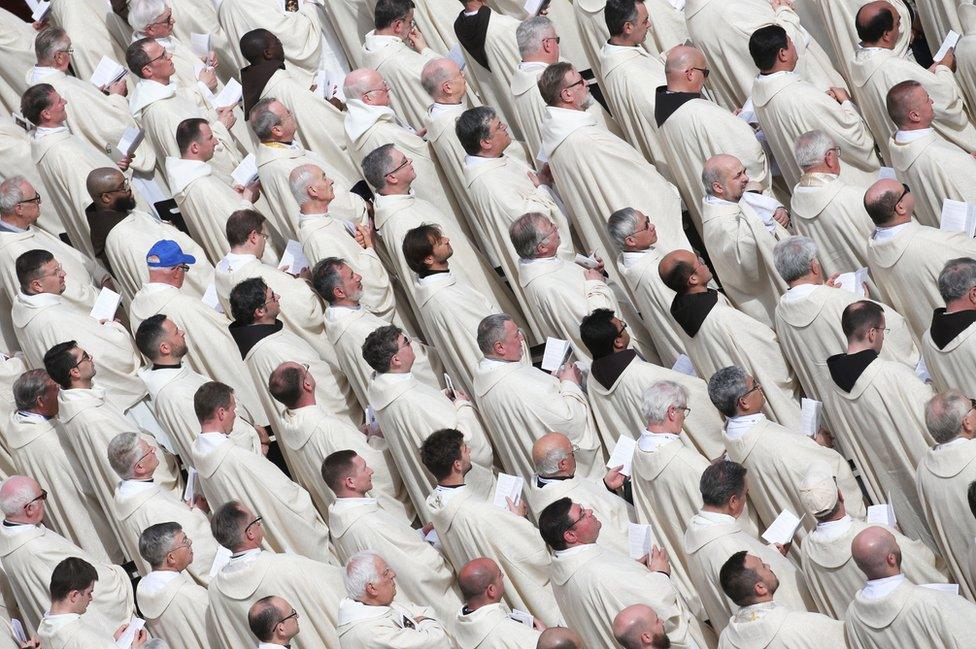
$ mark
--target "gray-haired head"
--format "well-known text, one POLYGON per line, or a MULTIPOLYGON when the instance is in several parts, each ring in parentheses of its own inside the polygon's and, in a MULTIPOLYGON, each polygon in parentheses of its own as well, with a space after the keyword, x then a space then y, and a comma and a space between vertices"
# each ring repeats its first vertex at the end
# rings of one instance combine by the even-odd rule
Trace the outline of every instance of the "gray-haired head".
POLYGON ((492 354, 494 344, 501 341, 505 338, 505 324, 512 320, 511 316, 504 314, 493 314, 484 318, 479 324, 477 331, 477 344, 482 353, 486 356, 492 354))
POLYGON ((21 475, 13 475, 0 482, 0 509, 7 517, 25 514, 25 506, 36 499, 39 488, 38 483, 30 477, 21 475))
POLYGON ((312 183, 317 171, 321 171, 321 169, 315 165, 307 164, 301 165, 292 170, 288 177, 289 187, 292 194, 299 206, 303 205, 311 199, 306 188, 312 183))
POLYGON ((129 0, 128 5, 127 19, 134 32, 140 34, 161 15, 164 13, 167 7, 165 0, 129 0))
POLYGON ((607 228, 611 238, 614 242, 618 249, 623 250, 627 249, 626 238, 635 234, 637 230, 639 219, 637 210, 631 207, 626 207, 617 210, 610 215, 607 224, 607 228))
POLYGON ((748 382, 748 373, 742 368, 738 366, 730 366, 717 370, 708 381, 708 392, 710 400, 721 413, 727 417, 734 417, 738 410, 738 401, 749 391, 748 382))
POLYGON ((53 67, 55 55, 61 52, 65 52, 70 48, 71 40, 63 28, 55 26, 51 26, 43 29, 36 37, 34 41, 34 50, 37 63, 40 66, 53 67))
POLYGON ((144 529, 138 540, 138 550, 141 557, 155 570, 165 563, 166 557, 173 548, 176 535, 183 530, 180 524, 175 522, 162 522, 150 526, 144 529))
POLYGON ((21 411, 30 411, 36 406, 38 399, 43 396, 51 379, 44 369, 33 369, 25 372, 14 382, 12 390, 16 408, 21 411))
POLYGON ((516 253, 523 259, 535 259, 538 255, 537 247, 548 237, 547 227, 551 227, 552 223, 548 216, 535 212, 530 212, 523 215, 513 222, 509 228, 509 235, 516 253))
POLYGON ((108 459, 112 468, 121 479, 126 480, 132 477, 133 466, 138 462, 140 455, 140 439, 138 434, 133 432, 127 432, 116 435, 109 444, 107 450, 108 459))
POLYGON ((835 147, 835 143, 825 131, 816 129, 804 133, 797 137, 794 143, 794 157, 798 166, 805 172, 824 163, 827 153, 835 147))
POLYGON ((571 445, 568 450, 564 445, 551 444, 541 457, 537 457, 534 463, 534 467, 537 474, 541 476, 553 476, 559 473, 560 469, 560 463, 574 453, 571 445))
POLYGON ((965 257, 948 260, 939 274, 937 284, 941 298, 947 303, 965 297, 976 285, 976 259, 965 257))
POLYGON ((28 193, 29 182, 23 175, 13 175, 0 182, 0 215, 6 215, 12 213, 18 204, 25 200, 28 193))
POLYGON ((973 409, 972 401, 959 390, 950 390, 935 395, 927 403, 925 407, 925 420, 927 429, 937 444, 944 444, 954 439, 960 434, 964 420, 973 409))
POLYGON ((360 602, 366 594, 367 586, 371 583, 378 582, 381 576, 377 568, 377 559, 383 560, 377 552, 370 550, 365 550, 353 554, 346 563, 343 581, 348 597, 360 602))
POLYGON ((378 191, 383 189, 386 185, 386 176, 392 168, 393 154, 395 147, 391 142, 378 147, 366 155, 363 159, 361 164, 364 177, 369 184, 378 191))
POLYGON ((800 235, 795 235, 776 244, 774 248, 774 264, 777 272, 788 285, 811 273, 811 263, 817 259, 818 250, 816 243, 808 237, 800 235))
POLYGON ((272 137, 272 129, 282 123, 282 118, 272 109, 272 105, 279 103, 277 99, 273 97, 265 97, 257 102, 250 110, 248 119, 251 129, 255 134, 259 141, 269 141, 272 137))
POLYGON ((482 151, 481 141, 491 138, 491 122, 497 115, 493 108, 485 106, 479 106, 464 111, 457 119, 455 123, 455 134, 467 154, 473 156, 477 155, 482 151))
POLYGON ((668 410, 672 407, 678 409, 687 407, 689 396, 687 389, 678 383, 668 380, 660 380, 650 385, 642 394, 641 411, 644 420, 649 424, 659 424, 666 421, 668 410))
POLYGON ((516 31, 516 39, 520 55, 523 59, 536 53, 542 48, 543 39, 555 36, 555 27, 550 19, 544 16, 534 16, 521 22, 516 31))
POLYGON ((423 67, 421 73, 421 84, 427 94, 436 101, 440 93, 441 85, 454 78, 458 65, 450 59, 441 57, 430 60, 423 67))

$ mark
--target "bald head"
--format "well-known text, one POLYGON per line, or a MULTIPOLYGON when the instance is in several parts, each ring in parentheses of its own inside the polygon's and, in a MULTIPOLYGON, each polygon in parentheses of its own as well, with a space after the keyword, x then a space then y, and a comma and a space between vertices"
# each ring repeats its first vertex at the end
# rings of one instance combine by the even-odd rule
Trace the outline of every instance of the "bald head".
POLYGON ((617 614, 613 622, 612 629, 613 634, 618 643, 625 649, 665 649, 670 646, 670 642, 663 630, 663 623, 652 608, 643 604, 638 604, 627 607, 617 614))
POLYGON ((496 562, 488 558, 481 557, 473 560, 464 565, 458 574, 458 581, 462 596, 469 608, 474 609, 485 604, 501 601, 504 591, 501 572, 496 562))
POLYGON ((706 161, 702 171, 702 181, 706 194, 732 202, 737 202, 741 199, 749 180, 744 165, 737 157, 726 154, 721 154, 711 157, 706 161))
POLYGON ((86 188, 90 197, 97 203, 100 195, 104 194, 119 188, 124 179, 123 174, 116 168, 96 168, 89 173, 86 180, 86 188))
POLYGON ((583 649, 584 645, 579 634, 572 630, 564 627, 550 627, 543 632, 539 638, 535 649, 583 649))
POLYGON ((14 475, 0 483, 0 506, 6 518, 10 519, 20 517, 24 512, 24 507, 42 492, 40 485, 31 477, 19 475, 14 475))
POLYGON ((881 527, 873 526, 865 529, 854 537, 851 548, 853 558, 856 564, 869 580, 893 576, 901 573, 901 551, 894 536, 887 530, 881 527))
POLYGON ((889 227, 910 219, 914 206, 914 200, 909 193, 905 194, 903 184, 893 179, 884 179, 877 181, 868 188, 864 197, 864 206, 875 225, 881 227, 889 227))
POLYGON ((704 54, 698 49, 692 46, 678 45, 668 52, 665 64, 665 71, 668 90, 676 92, 700 92, 705 80, 704 74, 700 71, 707 68, 704 54))
POLYGON ((385 93, 368 92, 383 87, 383 77, 376 71, 369 68, 361 68, 352 71, 345 77, 343 85, 343 91, 347 98, 352 99, 357 99, 368 103, 368 97, 372 95, 379 95, 385 93))
POLYGON ((894 7, 888 2, 884 0, 880 0, 866 4, 856 13, 855 24, 858 36, 865 47, 872 46, 891 49, 898 38, 900 30, 900 17, 894 7))
POLYGON ((690 278, 694 272, 694 268, 698 258, 693 252, 686 250, 675 250, 664 256, 659 265, 659 274, 665 285, 680 295, 687 291, 690 278))
POLYGON ((452 103, 458 95, 464 93, 464 87, 461 69, 455 62, 447 58, 437 58, 426 63, 421 72, 421 83, 425 91, 437 103, 452 103))
POLYGON ((552 432, 541 437, 533 444, 532 451, 533 464, 538 474, 544 476, 554 476, 560 473, 563 461, 572 455, 573 451, 571 442, 566 436, 560 433, 552 432))

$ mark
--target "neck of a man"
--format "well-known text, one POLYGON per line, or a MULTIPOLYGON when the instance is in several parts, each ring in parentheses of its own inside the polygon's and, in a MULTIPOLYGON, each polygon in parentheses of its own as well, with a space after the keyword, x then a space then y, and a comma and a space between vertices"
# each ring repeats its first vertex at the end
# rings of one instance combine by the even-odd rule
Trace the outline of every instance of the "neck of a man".
POLYGON ((687 286, 685 291, 684 291, 683 295, 691 295, 705 293, 708 291, 708 286, 705 284, 699 284, 691 286, 687 286))
POLYGON ((171 77, 158 76, 160 77, 150 77, 144 78, 144 80, 153 81, 162 85, 167 86, 170 84, 171 77))
POLYGON ((464 604, 468 612, 473 612, 485 606, 499 603, 502 598, 489 598, 486 593, 470 599, 464 604))
POLYGON ((890 49, 894 49, 895 41, 897 39, 896 35, 895 38, 890 42, 883 40, 872 42, 867 42, 865 41, 861 42, 861 46, 866 49, 871 48, 890 49))
POLYGON ((833 514, 817 520, 819 522, 831 522, 840 520, 847 515, 846 508, 842 502, 833 514))
POLYGON ((622 35, 611 36, 609 39, 609 44, 622 47, 635 47, 639 45, 639 44, 629 37, 621 34, 622 35))
POLYGON ((762 411, 762 407, 760 404, 759 406, 748 408, 743 409, 743 408, 738 409, 733 418, 745 417, 757 414, 762 411))
POLYGON ((3 518, 5 522, 13 524, 28 525, 35 525, 41 521, 30 520, 32 519, 24 515, 7 515, 3 518))
POLYGON ((517 356, 513 354, 514 358, 507 358, 506 356, 494 354, 486 354, 484 358, 491 360, 508 363, 515 362, 521 360, 521 354, 517 355, 517 356))
POLYGON ((776 61, 773 66, 765 70, 761 70, 761 75, 765 76, 785 71, 790 72, 795 69, 795 64, 789 64, 791 63, 776 61))
POLYGON ((465 475, 460 472, 454 472, 438 481, 438 484, 449 487, 454 486, 459 486, 465 484, 465 475))
POLYGON ((29 219, 19 218, 14 214, 5 214, 0 216, 0 221, 16 228, 28 230, 32 223, 29 219))
POLYGON ((555 472, 544 474, 540 473, 539 477, 547 479, 562 478, 573 478, 574 474, 569 472, 568 470, 556 470, 555 472))
POLYGON ((809 167, 802 170, 804 175, 816 173, 821 173, 838 174, 838 170, 831 169, 830 165, 825 162, 809 167))
POLYGON ((634 246, 625 246, 623 249, 624 252, 642 253, 650 249, 653 246, 649 245, 641 248, 634 246))
POLYGON ((256 318, 252 321, 251 325, 272 325, 276 323, 278 318, 275 315, 267 314, 256 318))
POLYGON ((173 565, 174 566, 164 564, 159 566, 153 567, 153 570, 159 572, 182 572, 182 570, 186 568, 186 566, 180 567, 173 565))
POLYGON ((58 70, 62 72, 67 72, 70 62, 65 56, 65 63, 59 65, 55 60, 45 61, 38 61, 37 66, 50 68, 58 70))
POLYGON ((247 255, 249 254, 258 257, 257 252, 257 246, 249 243, 245 243, 240 245, 231 247, 230 252, 234 254, 241 255, 247 255))
POLYGON ((463 2, 464 8, 464 12, 469 12, 478 11, 485 3, 481 0, 466 0, 463 2))
POLYGON ((683 77, 678 79, 668 80, 667 85, 667 91, 675 93, 679 92, 684 93, 688 93, 701 94, 702 89, 702 85, 698 83, 689 81, 683 77))
POLYGON ((383 196, 392 195, 407 195, 410 191, 410 185, 406 184, 398 184, 390 185, 388 184, 376 192, 383 196))
POLYGON ((976 304, 969 300, 968 295, 958 299, 946 302, 946 315, 960 312, 976 310, 976 304))
POLYGON ((449 271, 449 265, 447 261, 441 262, 435 262, 430 263, 427 267, 427 271, 430 273, 442 271, 449 271))
POLYGON ((181 158, 187 160, 194 160, 202 162, 208 162, 212 159, 212 155, 206 156, 202 153, 195 153, 188 151, 181 154, 181 158))
POLYGON ((232 549, 232 554, 238 555, 248 551, 261 548, 261 541, 257 539, 252 540, 244 539, 246 540, 236 547, 232 549))
POLYGON ((150 283, 167 284, 165 285, 177 286, 176 281, 170 272, 167 271, 163 272, 150 269, 148 274, 150 283))
POLYGON ((459 94, 455 96, 445 93, 439 93, 437 96, 433 97, 433 102, 444 105, 460 105, 463 100, 463 95, 459 94))
POLYGON ((872 573, 866 575, 869 581, 884 579, 902 574, 900 567, 896 566, 886 566, 878 569, 872 573))
POLYGON ((343 307, 352 308, 356 309, 360 307, 360 301, 352 299, 347 297, 348 298, 337 298, 329 304, 334 307, 343 307))
POLYGON ((331 201, 326 201, 315 199, 310 199, 300 206, 300 214, 327 214, 329 206, 331 201))
POLYGON ((103 214, 120 214, 127 215, 133 211, 129 209, 117 209, 115 204, 108 205, 97 203, 93 203, 94 208, 94 212, 96 215, 103 214))
POLYGON ((677 435, 681 433, 682 428, 676 421, 669 420, 662 422, 649 422, 646 427, 647 432, 654 434, 670 434, 677 435))
POLYGON ((340 489, 340 490, 336 492, 336 496, 338 499, 349 498, 359 499, 368 497, 367 492, 349 488, 340 489))
POLYGON ((214 433, 224 435, 228 435, 227 431, 223 430, 224 428, 220 422, 209 421, 201 424, 201 434, 208 433, 214 433))
POLYGON ((789 288, 806 284, 811 285, 821 285, 824 283, 822 277, 814 273, 810 273, 788 283, 789 288))
POLYGON ((401 35, 396 33, 393 24, 389 26, 381 29, 374 29, 374 35, 393 36, 402 39, 401 35))
POLYGON ((555 247, 551 250, 548 250, 541 252, 530 258, 532 260, 537 260, 550 259, 556 257, 558 251, 555 247))
POLYGON ((706 512, 722 514, 737 518, 737 517, 733 512, 731 507, 728 504, 720 506, 704 505, 703 504, 702 511, 706 512))
POLYGON ((66 121, 57 122, 50 120, 44 120, 43 118, 39 118, 37 126, 41 128, 58 128, 62 127, 66 125, 66 121))
POLYGON ((848 342, 846 353, 848 355, 856 354, 866 350, 872 350, 880 352, 880 349, 877 349, 874 344, 866 340, 855 340, 848 342))
POLYGON ((922 130, 927 129, 931 127, 931 121, 926 122, 908 122, 902 124, 898 127, 900 131, 909 132, 917 130, 922 130))
POLYGON ((895 214, 889 221, 883 224, 875 226, 881 228, 889 228, 894 227, 905 224, 910 222, 912 218, 912 214, 905 214, 903 215, 895 214))
POLYGON ((583 109, 581 107, 574 104, 560 101, 558 101, 551 105, 554 108, 566 109, 567 110, 582 111, 583 109))
POLYGON ((549 53, 541 49, 538 52, 527 55, 522 59, 522 63, 545 63, 546 65, 550 65, 558 61, 558 57, 554 53, 549 53))
POLYGON ((81 598, 77 604, 72 604, 70 600, 52 601, 50 607, 50 615, 75 614, 80 615, 84 613, 87 607, 88 606, 82 604, 81 598))
POLYGON ((773 593, 768 592, 764 595, 758 595, 754 596, 752 600, 745 606, 751 606, 765 603, 769 602, 774 601, 773 593))
POLYGON ((78 379, 71 382, 69 389, 91 389, 93 384, 92 377, 87 379, 78 379))
POLYGON ((154 365, 167 366, 181 366, 183 356, 176 356, 172 354, 167 354, 165 355, 160 355, 152 359, 151 360, 154 365))

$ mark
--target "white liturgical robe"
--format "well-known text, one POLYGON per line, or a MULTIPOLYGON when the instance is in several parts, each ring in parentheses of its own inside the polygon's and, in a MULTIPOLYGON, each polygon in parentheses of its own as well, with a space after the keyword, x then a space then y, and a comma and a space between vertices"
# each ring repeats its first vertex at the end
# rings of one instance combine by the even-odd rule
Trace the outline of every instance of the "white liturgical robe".
POLYGON ((828 617, 823 614, 794 611, 770 601, 742 608, 732 617, 720 638, 719 649, 818 649, 823 646, 846 647, 843 622, 828 617))
POLYGON ((910 187, 915 198, 915 217, 921 224, 939 228, 943 200, 948 199, 970 203, 976 201, 976 161, 969 152, 946 140, 932 128, 922 131, 898 131, 889 143, 889 157, 898 179, 910 187))
POLYGON ((662 365, 672 367, 680 355, 686 353, 678 332, 679 328, 670 314, 670 306, 675 296, 675 292, 663 284, 658 270, 662 256, 659 250, 653 246, 645 250, 623 252, 617 257, 616 266, 618 271, 634 300, 634 304, 649 331, 650 337, 662 365))
MULTIPOLYGON (((207 637, 206 614, 209 604, 207 589, 193 582, 186 573, 154 571, 139 581, 136 590, 136 597, 140 611, 146 620, 148 628, 153 637, 163 638, 170 646, 186 649, 209 649, 211 645, 207 637)), ((194 550, 198 547, 194 541, 194 550)))
POLYGON ((37 637, 45 646, 56 647, 63 649, 112 649, 117 646, 114 641, 112 634, 105 630, 105 626, 92 624, 75 614, 63 614, 54 616, 45 615, 38 628, 37 637))
MULTIPOLYGON (((941 347, 934 341, 931 328, 926 329, 921 341, 921 349, 925 364, 937 389, 941 391, 952 389, 960 390, 965 394, 976 393, 976 379, 970 370, 976 357, 976 339, 973 335, 976 331, 976 326, 969 325, 941 347)), ((940 344, 944 341, 940 337, 940 344)), ((942 318, 946 317, 943 311, 942 318)))
POLYGON ((23 74, 36 60, 33 43, 37 33, 32 26, 4 7, 0 12, 0 53, 3 57, 4 64, 0 69, 0 104, 6 112, 19 112, 21 97, 28 86, 23 74))
POLYGON ((511 618, 509 610, 503 602, 482 606, 474 611, 467 613, 461 612, 457 614, 449 631, 461 649, 535 649, 541 632, 511 618))
POLYGON ((77 77, 88 80, 103 56, 108 56, 124 65, 126 47, 130 41, 131 29, 122 17, 115 13, 112 5, 101 0, 78 0, 70 2, 52 2, 48 21, 52 24, 62 27, 72 39, 72 64, 77 77))
POLYGON ((340 603, 337 631, 342 649, 450 649, 454 646, 440 622, 432 617, 433 613, 429 608, 418 606, 406 601, 394 601, 389 606, 367 605, 345 597, 340 603), (409 625, 403 620, 410 620, 409 625))

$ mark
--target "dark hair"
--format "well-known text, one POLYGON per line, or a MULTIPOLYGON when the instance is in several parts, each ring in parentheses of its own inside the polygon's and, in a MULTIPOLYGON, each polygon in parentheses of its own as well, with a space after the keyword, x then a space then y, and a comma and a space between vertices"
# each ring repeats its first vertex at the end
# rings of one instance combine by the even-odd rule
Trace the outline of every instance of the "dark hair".
POLYGON ((201 126, 210 124, 206 119, 197 117, 185 119, 178 124, 176 131, 176 141, 178 150, 181 155, 186 153, 192 143, 200 141, 202 136, 201 131, 201 126))
POLYGON ((704 505, 719 507, 726 505, 731 497, 735 495, 741 496, 745 491, 747 469, 742 465, 732 461, 719 459, 711 463, 702 473, 699 486, 704 505))
POLYGON ((610 36, 618 36, 622 34, 626 23, 629 22, 635 24, 637 19, 638 11, 638 3, 643 4, 645 0, 607 0, 604 10, 604 19, 609 32, 610 36))
POLYGON ((144 356, 152 362, 159 356, 159 345, 162 339, 166 335, 162 325, 168 317, 164 314, 160 313, 151 316, 143 321, 137 329, 135 336, 135 342, 137 347, 144 356))
POLYGON ((561 61, 550 65, 543 71, 537 83, 539 90, 544 102, 549 106, 555 104, 564 88, 565 76, 573 67, 571 63, 561 61))
POLYGON ((410 230, 405 235, 401 247, 406 263, 412 271, 422 276, 428 271, 425 261, 427 257, 433 255, 434 247, 442 237, 442 231, 438 225, 430 224, 423 224, 410 230))
POLYGON ((98 580, 97 571, 89 562, 77 557, 68 557, 57 564, 52 572, 49 589, 52 602, 62 601, 73 591, 82 591, 86 589, 98 580))
POLYGON ((340 282, 339 269, 344 265, 349 265, 344 259, 336 257, 328 257, 317 262, 312 269, 311 278, 312 287, 319 296, 328 303, 331 304, 336 300, 334 291, 340 282))
POLYGON ((661 275, 662 282, 669 288, 674 291, 679 295, 683 295, 687 291, 688 283, 695 270, 694 265, 684 261, 677 261, 672 266, 668 272, 661 275))
POLYGON ((301 387, 306 369, 298 364, 285 367, 280 366, 273 370, 268 380, 268 389, 272 397, 289 409, 294 407, 298 402, 302 393, 301 387))
POLYGON ((171 545, 162 546, 162 541, 172 542, 173 537, 184 528, 177 522, 169 521, 151 525, 143 530, 138 539, 138 552, 151 568, 156 569, 164 563, 166 555, 170 552, 171 545))
POLYGON ((55 259, 54 255, 50 251, 43 249, 33 249, 20 254, 15 261, 15 271, 21 291, 27 295, 29 284, 40 277, 43 265, 55 259))
POLYGON ((234 212, 228 217, 225 227, 225 235, 231 248, 245 243, 252 232, 261 233, 267 220, 261 213, 253 209, 242 209, 234 212))
POLYGON ((884 320, 884 311, 880 304, 868 300, 861 300, 850 304, 843 310, 841 322, 842 330, 848 341, 864 339, 871 328, 879 328, 884 320))
POLYGON ((213 417, 218 408, 229 408, 234 391, 230 386, 216 381, 210 381, 200 386, 194 394, 193 403, 195 415, 201 424, 213 417))
POLYGON ((70 374, 71 370, 77 367, 78 363, 70 352, 77 347, 76 341, 71 340, 56 344, 45 353, 43 360, 45 369, 50 377, 62 388, 66 389, 70 388, 70 374))
POLYGON ((893 13, 887 8, 882 7, 877 12, 870 20, 865 20, 862 15, 867 5, 865 5, 857 12, 855 22, 856 31, 860 40, 865 43, 872 43, 881 39, 885 32, 893 30, 895 22, 893 13))
POLYGON ((976 517, 976 481, 974 481, 969 484, 967 491, 967 499, 969 504, 970 510, 974 517, 976 517))
POLYGON ((778 54, 782 49, 787 49, 789 43, 787 34, 784 28, 778 25, 768 25, 755 30, 750 37, 748 45, 750 54, 757 68, 761 71, 768 70, 774 66, 778 54))
POLYGON ((357 454, 354 450, 347 449, 334 452, 327 456, 323 461, 321 467, 321 475, 326 485, 334 492, 336 492, 344 479, 349 476, 354 468, 353 460, 357 454))
POLYGON ((254 64, 263 60, 263 54, 272 44, 275 40, 279 40, 276 35, 267 29, 257 28, 243 34, 239 40, 239 46, 241 54, 249 63, 254 64))
POLYGON ((379 0, 376 5, 374 12, 374 25, 375 29, 379 30, 387 28, 397 20, 404 19, 407 15, 416 6, 412 0, 379 0))
POLYGON ((582 341, 595 360, 614 354, 614 342, 620 334, 612 321, 616 314, 611 309, 596 309, 583 318, 579 327, 582 341))
POLYGON ((568 497, 563 497, 546 506, 539 516, 539 531, 546 544, 554 551, 565 550, 567 546, 564 535, 570 528, 572 523, 569 512, 572 506, 572 500, 568 497))
POLYGON ((55 91, 54 87, 50 84, 46 83, 41 83, 32 86, 27 89, 22 96, 20 106, 21 115, 27 120, 33 124, 37 125, 40 119, 41 112, 49 108, 51 104, 51 96, 55 91))
POLYGON ((421 461, 436 480, 440 480, 450 475, 455 462, 461 458, 464 441, 463 435, 459 430, 446 428, 434 432, 422 443, 420 450, 421 461))
POLYGON ((475 156, 481 151, 481 140, 491 137, 490 122, 497 114, 493 108, 486 106, 478 106, 464 111, 457 119, 455 123, 455 133, 463 149, 468 155, 475 156))
POLYGON ((251 631, 259 641, 263 643, 272 639, 275 628, 280 621, 279 619, 280 615, 273 603, 274 595, 269 595, 258 600, 251 606, 248 612, 248 624, 251 631))
POLYGON ((212 515, 210 525, 212 535, 219 545, 232 550, 242 544, 244 529, 248 525, 247 515, 239 501, 231 500, 220 506, 212 515))
POLYGON ((762 580, 758 573, 746 567, 745 563, 748 552, 744 550, 731 555, 721 567, 719 577, 721 587, 725 594, 738 606, 742 607, 752 604, 754 600, 754 592, 755 584, 762 580))
POLYGON ((886 191, 877 197, 873 202, 869 202, 866 193, 863 203, 866 211, 876 226, 883 226, 890 221, 896 216, 896 207, 901 199, 901 193, 897 191, 886 191))
POLYGON ((125 52, 125 57, 126 63, 133 74, 140 78, 144 78, 142 73, 142 69, 151 63, 151 59, 145 51, 144 46, 152 42, 156 42, 154 38, 141 38, 130 43, 125 52))
POLYGON ((367 336, 362 345, 362 357, 370 367, 379 374, 388 373, 392 358, 398 353, 399 347, 398 338, 404 332, 395 325, 386 325, 376 329, 367 336))
POLYGON ((243 280, 231 290, 229 297, 232 316, 237 323, 244 325, 252 324, 255 319, 255 311, 265 306, 267 301, 266 292, 268 288, 263 279, 259 277, 254 277, 243 280))

